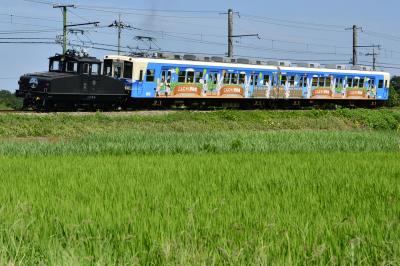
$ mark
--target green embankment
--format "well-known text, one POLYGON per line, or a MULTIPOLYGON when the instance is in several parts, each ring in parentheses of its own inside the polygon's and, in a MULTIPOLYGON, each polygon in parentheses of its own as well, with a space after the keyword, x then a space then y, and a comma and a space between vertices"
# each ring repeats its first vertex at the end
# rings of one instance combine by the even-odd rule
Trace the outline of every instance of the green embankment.
POLYGON ((84 115, 0 115, 0 264, 99 265, 176 265, 222 264, 237 265, 306 265, 310 264, 357 265, 396 265, 400 263, 400 137, 399 132, 400 110, 357 110, 331 111, 243 111, 144 113, 129 115, 88 114, 84 115))

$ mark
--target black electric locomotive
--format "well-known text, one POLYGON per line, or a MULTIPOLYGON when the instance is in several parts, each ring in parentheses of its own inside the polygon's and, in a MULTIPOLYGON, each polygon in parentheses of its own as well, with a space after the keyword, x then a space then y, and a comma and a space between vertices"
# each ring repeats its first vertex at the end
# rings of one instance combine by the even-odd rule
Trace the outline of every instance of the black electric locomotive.
POLYGON ((102 62, 94 57, 90 57, 86 54, 73 51, 68 51, 66 54, 53 56, 49 58, 49 71, 27 74, 20 77, 19 84, 19 89, 16 93, 18 97, 24 97, 24 109, 30 108, 40 111, 63 110, 114 110, 120 108, 124 108, 129 94, 129 87, 127 91, 123 82, 101 74, 101 70, 102 62))

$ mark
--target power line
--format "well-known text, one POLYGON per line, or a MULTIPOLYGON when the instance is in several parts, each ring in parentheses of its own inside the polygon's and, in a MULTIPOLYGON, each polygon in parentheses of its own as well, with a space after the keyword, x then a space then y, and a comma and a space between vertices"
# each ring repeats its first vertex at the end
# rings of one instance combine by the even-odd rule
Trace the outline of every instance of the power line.
POLYGON ((0 41, 0 44, 57 44, 56 42, 52 42, 36 41, 0 41))
POLYGON ((116 8, 118 7, 105 6, 85 5, 78 5, 78 7, 89 8, 98 8, 103 9, 116 10, 116 12, 127 10, 136 11, 141 11, 139 12, 145 11, 152 12, 152 13, 156 12, 171 13, 208 13, 217 14, 218 12, 219 11, 209 10, 170 10, 150 9, 140 9, 134 8, 122 7, 116 8))
POLYGON ((342 29, 346 27, 342 25, 323 24, 319 23, 305 22, 300 21, 290 20, 285 19, 268 17, 262 16, 257 16, 250 14, 241 14, 242 17, 254 18, 257 19, 271 21, 276 21, 293 24, 297 25, 300 24, 318 27, 325 27, 329 28, 330 27, 334 28, 338 28, 342 29))
MULTIPOLYGON (((12 14, 8 14, 2 13, 0 16, 6 16, 12 18, 20 18, 24 19, 37 20, 53 22, 62 22, 62 21, 54 19, 48 18, 38 17, 24 16, 12 14)), ((9 24, 13 24, 15 23, 11 23, 9 24)))
POLYGON ((54 38, 49 38, 33 37, 0 37, 0 40, 54 40, 54 38))
POLYGON ((206 17, 194 16, 188 16, 168 15, 163 15, 155 13, 150 13, 148 14, 131 12, 122 10, 118 11, 109 10, 97 8, 80 7, 78 6, 79 9, 84 10, 94 11, 98 12, 114 14, 133 15, 138 16, 157 17, 166 18, 185 19, 190 19, 188 20, 197 19, 214 20, 218 20, 222 19, 218 17, 209 17, 211 16, 206 17))
POLYGON ((315 26, 315 27, 310 26, 306 26, 286 24, 268 21, 264 20, 249 18, 244 18, 245 20, 254 21, 252 22, 262 23, 266 24, 273 25, 295 29, 301 29, 317 31, 327 31, 340 33, 344 33, 344 30, 339 30, 328 28, 324 28, 315 26))

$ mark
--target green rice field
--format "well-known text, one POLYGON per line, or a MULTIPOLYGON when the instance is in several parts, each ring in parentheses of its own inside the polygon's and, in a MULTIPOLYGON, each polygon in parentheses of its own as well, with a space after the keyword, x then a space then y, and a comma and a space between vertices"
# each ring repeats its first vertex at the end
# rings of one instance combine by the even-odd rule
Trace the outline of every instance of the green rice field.
POLYGON ((400 110, 344 110, 334 111, 284 111, 146 112, 111 114, 0 114, 0 265, 285 265, 400 265, 400 110))

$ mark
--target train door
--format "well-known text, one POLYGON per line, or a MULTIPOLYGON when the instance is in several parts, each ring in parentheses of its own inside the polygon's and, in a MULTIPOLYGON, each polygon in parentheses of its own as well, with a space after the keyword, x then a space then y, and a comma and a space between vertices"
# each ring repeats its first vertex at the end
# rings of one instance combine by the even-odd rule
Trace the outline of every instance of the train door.
POLYGON ((144 70, 143 68, 139 70, 139 75, 138 79, 134 82, 133 81, 132 87, 132 91, 131 96, 134 97, 140 97, 143 93, 143 83, 144 79, 145 69, 144 70))
POLYGON ((150 67, 146 69, 146 70, 141 86, 138 88, 140 92, 139 97, 146 98, 156 97, 155 96, 157 88, 157 80, 156 69, 151 67, 150 67))
POLYGON ((257 84, 258 85, 259 74, 254 72, 249 75, 248 80, 246 83, 248 84, 249 95, 253 95, 251 96, 256 97, 258 96, 257 84))
POLYGON ((100 84, 100 64, 95 64, 83 63, 82 65, 81 86, 82 90, 81 93, 86 94, 94 94, 100 92, 99 89, 101 89, 100 84))
POLYGON ((300 76, 298 85, 300 90, 302 91, 302 96, 303 98, 307 98, 308 86, 308 78, 306 74, 302 75, 304 76, 300 76))
POLYGON ((319 82, 319 76, 317 75, 313 75, 311 79, 311 84, 309 84, 309 88, 308 93, 309 98, 313 97, 314 95, 313 96, 314 91, 318 88, 319 82))

